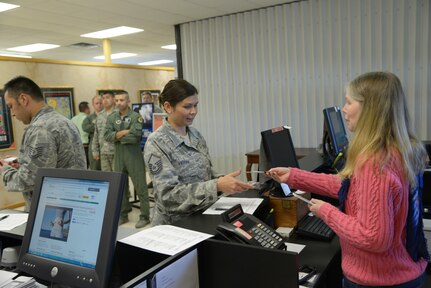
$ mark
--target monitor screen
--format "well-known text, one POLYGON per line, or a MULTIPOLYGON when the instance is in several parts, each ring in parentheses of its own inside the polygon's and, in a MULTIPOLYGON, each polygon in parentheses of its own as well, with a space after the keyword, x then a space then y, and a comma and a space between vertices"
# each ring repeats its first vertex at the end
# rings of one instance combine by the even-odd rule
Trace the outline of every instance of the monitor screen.
POLYGON ((323 143, 324 153, 333 158, 337 157, 340 152, 344 154, 347 149, 348 145, 348 139, 344 125, 343 118, 339 107, 336 106, 323 109, 324 119, 324 137, 323 143))
POLYGON ((82 287, 104 287, 108 282, 112 259, 115 247, 116 237, 122 193, 124 189, 125 175, 120 173, 83 170, 59 169, 39 168, 37 174, 31 207, 18 265, 21 270, 33 276, 50 282, 82 287))
POLYGON ((140 145, 142 150, 143 150, 146 141, 150 133, 153 132, 153 118, 154 104, 152 103, 135 103, 133 104, 132 105, 132 110, 140 114, 141 116, 143 121, 142 126, 142 136, 140 145))
POLYGON ((431 219, 431 169, 426 169, 423 175, 423 183, 422 194, 423 214, 423 218, 427 219, 431 219))
POLYGON ((122 287, 149 288, 179 288, 190 287, 199 288, 198 256, 198 252, 197 248, 192 248, 181 252, 163 261, 151 269, 138 276, 122 286, 122 287))

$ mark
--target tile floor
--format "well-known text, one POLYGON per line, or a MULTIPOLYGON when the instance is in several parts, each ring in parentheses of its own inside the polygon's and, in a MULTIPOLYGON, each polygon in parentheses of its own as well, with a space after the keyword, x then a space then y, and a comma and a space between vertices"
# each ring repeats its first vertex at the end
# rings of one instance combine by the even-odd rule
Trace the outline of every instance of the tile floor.
MULTIPOLYGON (((124 227, 136 229, 137 231, 149 228, 151 225, 149 224, 146 226, 142 228, 138 229, 135 228, 135 225, 139 219, 140 212, 139 207, 138 209, 139 205, 139 202, 133 204, 132 205, 138 206, 138 207, 133 207, 131 212, 128 214, 129 222, 126 223, 121 225, 121 227, 124 227)), ((153 189, 149 187, 148 191, 150 199, 150 218, 151 216, 153 211, 152 211, 154 206, 153 195, 153 189)), ((131 193, 132 194, 130 199, 131 203, 134 199, 134 189, 132 181, 129 178, 129 185, 131 193)), ((150 183, 150 181, 147 176, 147 183, 150 183)))

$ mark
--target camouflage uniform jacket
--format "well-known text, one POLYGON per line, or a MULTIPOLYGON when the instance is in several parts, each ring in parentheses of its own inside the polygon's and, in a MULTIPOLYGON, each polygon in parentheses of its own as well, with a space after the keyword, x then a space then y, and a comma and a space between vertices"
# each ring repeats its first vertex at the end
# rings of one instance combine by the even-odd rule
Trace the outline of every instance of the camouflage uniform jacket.
POLYGON ((18 169, 6 165, 3 170, 3 180, 7 191, 22 192, 27 204, 31 201, 31 197, 34 187, 37 168, 41 167, 48 168, 63 168, 86 169, 86 157, 78 129, 71 121, 52 109, 52 107, 46 106, 35 115, 26 129, 23 136, 18 160, 20 165, 18 169))
POLYGON ((85 118, 82 124, 82 128, 89 136, 89 144, 91 145, 94 135, 95 127, 95 123, 97 118, 97 114, 94 112, 93 112, 85 118))
POLYGON ((214 203, 217 199, 217 184, 215 178, 221 176, 212 169, 212 165, 206 142, 198 130, 192 127, 187 127, 188 138, 181 137, 170 125, 165 119, 163 125, 156 131, 151 133, 145 145, 144 152, 144 159, 151 178, 153 182, 154 194, 156 204, 152 221, 152 225, 169 224, 185 216, 189 215, 214 203))
POLYGON ((114 109, 109 113, 104 109, 96 118, 94 134, 91 148, 92 148, 93 157, 100 157, 101 154, 108 155, 114 155, 115 149, 115 145, 105 140, 104 135, 108 116, 112 114, 116 110, 114 109))

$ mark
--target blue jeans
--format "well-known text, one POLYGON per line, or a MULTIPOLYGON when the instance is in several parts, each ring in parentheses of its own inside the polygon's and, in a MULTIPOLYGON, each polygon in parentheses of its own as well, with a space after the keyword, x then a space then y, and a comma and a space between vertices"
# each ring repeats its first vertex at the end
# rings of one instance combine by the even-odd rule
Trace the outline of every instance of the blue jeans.
POLYGON ((366 286, 357 284, 353 282, 352 282, 345 277, 343 277, 342 282, 342 287, 345 288, 377 288, 381 287, 400 288, 420 288, 424 287, 425 279, 425 273, 422 274, 422 275, 415 279, 401 284, 390 286, 366 286))

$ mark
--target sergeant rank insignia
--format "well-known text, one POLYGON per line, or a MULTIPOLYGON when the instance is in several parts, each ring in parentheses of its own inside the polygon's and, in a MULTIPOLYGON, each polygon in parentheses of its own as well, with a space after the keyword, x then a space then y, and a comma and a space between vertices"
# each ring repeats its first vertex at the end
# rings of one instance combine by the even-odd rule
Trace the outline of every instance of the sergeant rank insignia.
POLYGON ((162 170, 163 165, 160 157, 158 157, 152 154, 149 159, 148 164, 149 169, 152 174, 155 175, 159 174, 162 170))

